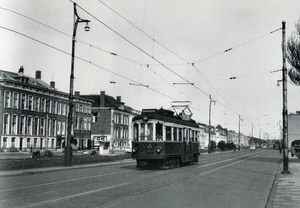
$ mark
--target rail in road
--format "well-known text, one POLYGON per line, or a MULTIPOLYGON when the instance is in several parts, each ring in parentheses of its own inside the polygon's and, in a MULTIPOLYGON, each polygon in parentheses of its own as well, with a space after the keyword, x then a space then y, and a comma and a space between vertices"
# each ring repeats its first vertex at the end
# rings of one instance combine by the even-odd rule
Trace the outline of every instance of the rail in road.
POLYGON ((14 177, 8 177, 0 182, 0 207, 94 207, 216 207, 264 207, 267 201, 281 158, 279 153, 272 150, 259 150, 255 152, 242 151, 213 154, 200 156, 199 162, 193 165, 167 170, 135 170, 135 163, 113 165, 111 166, 72 170, 14 177))

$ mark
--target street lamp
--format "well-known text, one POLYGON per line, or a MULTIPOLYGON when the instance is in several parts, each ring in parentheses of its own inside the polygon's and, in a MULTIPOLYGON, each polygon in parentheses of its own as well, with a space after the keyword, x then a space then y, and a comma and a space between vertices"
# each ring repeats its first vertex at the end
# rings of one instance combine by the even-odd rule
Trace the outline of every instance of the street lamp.
POLYGON ((211 95, 209 95, 210 100, 209 107, 209 135, 208 148, 208 152, 210 155, 210 145, 211 131, 211 103, 214 102, 215 105, 216 101, 214 100, 212 100, 211 95))
POLYGON ((71 166, 72 149, 71 144, 71 133, 72 127, 73 121, 72 123, 73 115, 73 96, 74 76, 74 60, 75 52, 76 32, 78 24, 79 23, 86 23, 86 26, 84 27, 85 31, 89 31, 90 29, 89 25, 87 24, 91 21, 82 19, 78 16, 76 7, 76 3, 73 4, 74 10, 74 23, 73 28, 72 45, 72 49, 71 66, 70 83, 69 102, 68 124, 67 135, 67 144, 65 148, 65 166, 71 166))

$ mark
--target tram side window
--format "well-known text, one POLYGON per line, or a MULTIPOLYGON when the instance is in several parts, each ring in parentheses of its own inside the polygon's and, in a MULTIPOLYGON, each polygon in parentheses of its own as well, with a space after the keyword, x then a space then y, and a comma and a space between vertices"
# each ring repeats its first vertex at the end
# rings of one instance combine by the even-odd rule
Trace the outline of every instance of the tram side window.
POLYGON ((163 125, 158 123, 156 123, 156 141, 162 141, 163 139, 163 133, 162 128, 163 130, 163 125))
POLYGON ((147 126, 147 141, 153 141, 153 124, 152 123, 148 123, 147 126))
POLYGON ((183 129, 179 128, 178 137, 179 135, 179 141, 182 141, 182 130, 183 129))
POLYGON ((177 141, 177 128, 175 126, 173 129, 173 137, 174 141, 177 141))
POLYGON ((171 127, 170 126, 166 126, 166 141, 171 141, 172 140, 171 133, 171 127))
POLYGON ((142 123, 140 125, 140 141, 145 141, 145 136, 146 138, 145 134, 145 129, 146 131, 145 126, 145 125, 146 124, 142 123))
POLYGON ((139 136, 138 128, 138 124, 134 124, 134 131, 133 135, 134 133, 133 138, 134 141, 138 141, 138 134, 139 136))

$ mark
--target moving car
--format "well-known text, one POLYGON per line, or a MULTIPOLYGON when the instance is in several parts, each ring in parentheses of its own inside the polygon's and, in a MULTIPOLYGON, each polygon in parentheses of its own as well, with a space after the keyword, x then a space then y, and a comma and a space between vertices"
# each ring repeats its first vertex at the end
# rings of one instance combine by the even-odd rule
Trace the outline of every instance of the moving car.
POLYGON ((256 150, 256 146, 254 145, 250 145, 250 151, 255 151, 256 150))

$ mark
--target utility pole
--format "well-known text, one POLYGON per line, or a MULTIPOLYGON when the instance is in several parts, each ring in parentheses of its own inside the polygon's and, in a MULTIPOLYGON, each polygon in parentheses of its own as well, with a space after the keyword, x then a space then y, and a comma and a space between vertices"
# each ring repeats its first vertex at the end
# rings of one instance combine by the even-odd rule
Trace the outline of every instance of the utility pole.
POLYGON ((208 152, 210 155, 210 151, 211 145, 210 146, 211 133, 211 103, 214 102, 214 105, 216 101, 212 100, 211 95, 209 95, 210 100, 209 107, 209 130, 208 128, 209 132, 209 136, 208 147, 208 152))
POLYGON ((282 69, 283 95, 283 110, 282 114, 283 120, 283 139, 282 143, 283 157, 283 169, 282 173, 285 174, 290 173, 288 169, 288 145, 287 126, 288 126, 287 119, 287 77, 286 60, 285 56, 286 52, 286 46, 285 41, 286 43, 285 36, 285 30, 286 28, 285 23, 287 22, 283 21, 282 22, 282 48, 283 64, 282 69))
POLYGON ((68 124, 67 129, 67 144, 65 148, 65 166, 71 166, 72 158, 72 153, 71 138, 72 134, 73 118, 73 98, 74 78, 74 66, 75 50, 76 34, 78 23, 86 23, 85 30, 85 31, 89 31, 90 27, 89 29, 88 23, 91 21, 89 20, 82 19, 77 15, 76 3, 73 4, 74 10, 74 23, 73 27, 72 46, 71 66, 70 81, 69 101, 68 124))
POLYGON ((239 141, 239 145, 238 149, 240 152, 240 123, 241 119, 243 122, 243 118, 242 120, 240 115, 239 116, 239 133, 238 137, 239 141))

